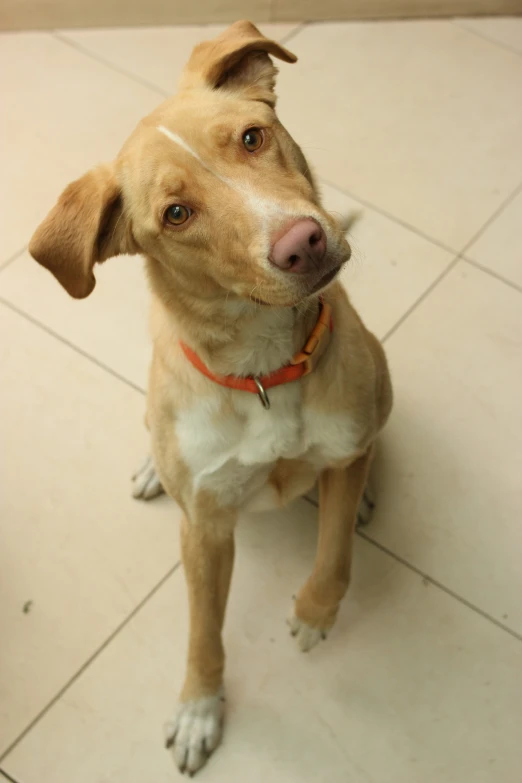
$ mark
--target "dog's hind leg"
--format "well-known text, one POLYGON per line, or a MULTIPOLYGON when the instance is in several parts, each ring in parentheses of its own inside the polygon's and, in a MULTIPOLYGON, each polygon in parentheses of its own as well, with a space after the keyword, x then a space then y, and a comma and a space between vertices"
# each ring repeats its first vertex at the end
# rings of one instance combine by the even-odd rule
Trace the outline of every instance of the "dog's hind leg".
POLYGON ((150 500, 165 492, 157 473, 154 461, 152 456, 147 456, 144 462, 132 478, 132 496, 137 499, 150 500))
MULTIPOLYGON (((158 475, 153 457, 148 454, 144 461, 132 477, 132 495, 135 499, 150 500, 164 493, 165 492, 158 475)), ((147 408, 144 418, 144 423, 146 428, 150 433, 149 417, 147 408)))
POLYGON ((369 524, 372 518, 375 507, 375 500, 369 484, 367 483, 360 501, 357 516, 357 527, 363 527, 369 524))

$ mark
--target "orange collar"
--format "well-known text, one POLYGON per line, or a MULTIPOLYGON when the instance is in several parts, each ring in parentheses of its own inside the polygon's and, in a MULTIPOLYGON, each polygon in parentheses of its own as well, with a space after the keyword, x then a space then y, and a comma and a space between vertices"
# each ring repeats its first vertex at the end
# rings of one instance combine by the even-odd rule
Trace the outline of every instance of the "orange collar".
POLYGON ((198 370, 209 379, 223 386, 233 389, 258 394, 263 405, 266 409, 270 408, 270 402, 266 390, 272 387, 295 381, 311 373, 314 368, 318 358, 318 348, 329 340, 330 334, 333 330, 333 324, 331 308, 321 297, 320 302, 321 309, 315 326, 303 349, 295 355, 289 364, 267 375, 261 376, 249 376, 243 377, 231 375, 218 375, 213 373, 190 347, 180 340, 180 345, 186 357, 192 364, 198 370))

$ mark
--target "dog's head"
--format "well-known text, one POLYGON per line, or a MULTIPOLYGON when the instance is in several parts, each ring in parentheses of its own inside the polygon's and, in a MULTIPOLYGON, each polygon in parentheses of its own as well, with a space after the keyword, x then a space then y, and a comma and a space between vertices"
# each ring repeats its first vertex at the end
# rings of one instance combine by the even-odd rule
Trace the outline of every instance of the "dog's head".
POLYGON ((297 58, 279 44, 264 37, 250 22, 238 22, 218 37, 195 48, 182 76, 179 92, 142 121, 129 138, 114 164, 98 167, 70 185, 31 239, 30 252, 36 260, 50 270, 73 297, 87 297, 95 286, 94 265, 120 253, 144 253, 170 282, 169 288, 190 297, 232 297, 275 305, 292 305, 327 286, 351 253, 340 227, 322 207, 303 154, 276 117, 274 88, 276 71, 269 54, 291 64, 297 58))

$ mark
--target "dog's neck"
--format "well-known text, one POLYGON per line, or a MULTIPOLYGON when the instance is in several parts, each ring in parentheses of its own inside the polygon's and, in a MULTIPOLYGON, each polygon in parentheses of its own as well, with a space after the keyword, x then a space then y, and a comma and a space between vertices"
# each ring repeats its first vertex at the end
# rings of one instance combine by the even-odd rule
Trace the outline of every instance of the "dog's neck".
POLYGON ((223 293, 203 298, 181 292, 168 285, 164 276, 154 263, 148 263, 148 270, 153 296, 159 300, 164 334, 166 320, 168 324, 169 340, 182 341, 192 348, 212 372, 221 375, 266 375, 289 363, 297 351, 301 350, 316 322, 319 309, 318 296, 293 307, 271 307, 223 293))

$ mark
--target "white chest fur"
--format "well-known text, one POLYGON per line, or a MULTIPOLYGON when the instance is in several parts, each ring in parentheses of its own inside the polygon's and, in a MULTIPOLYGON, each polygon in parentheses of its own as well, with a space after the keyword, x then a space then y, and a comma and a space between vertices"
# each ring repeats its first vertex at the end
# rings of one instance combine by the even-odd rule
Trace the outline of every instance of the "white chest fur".
MULTIPOLYGON (((329 463, 351 456, 356 451, 358 436, 351 418, 343 413, 318 413, 302 405, 302 387, 300 382, 293 382, 269 389, 270 409, 266 410, 256 395, 246 392, 232 392, 217 385, 210 385, 208 396, 197 398, 189 408, 177 412, 176 437, 182 458, 193 476, 194 488, 211 490, 225 504, 242 505, 263 487, 276 462, 281 459, 306 458, 319 471, 329 463), (232 406, 223 404, 226 396, 232 399, 232 406)), ((287 363, 294 354, 293 333, 294 314, 288 307, 278 311, 261 309, 257 319, 239 344, 229 346, 227 361, 237 374, 266 374, 287 363)))
POLYGON ((270 410, 264 409, 256 395, 244 392, 234 392, 235 413, 230 416, 220 416, 221 402, 219 393, 195 402, 191 408, 181 413, 176 424, 176 435, 182 457, 192 473, 195 488, 209 489, 227 504, 242 505, 264 485, 275 463, 280 459, 304 458, 310 460, 318 472, 328 464, 355 454, 358 439, 351 418, 345 414, 329 414, 313 412, 301 406, 301 385, 296 382, 270 389, 270 410))

